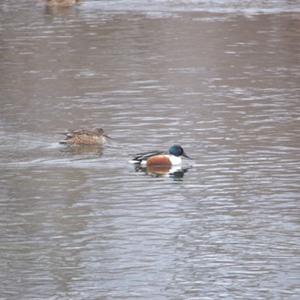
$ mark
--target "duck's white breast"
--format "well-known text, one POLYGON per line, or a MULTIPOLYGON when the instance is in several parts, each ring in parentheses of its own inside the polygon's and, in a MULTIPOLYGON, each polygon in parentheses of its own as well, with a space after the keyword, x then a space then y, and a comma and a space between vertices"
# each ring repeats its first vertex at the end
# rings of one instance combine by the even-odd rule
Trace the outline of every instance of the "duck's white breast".
POLYGON ((183 162, 182 161, 181 157, 173 156, 175 155, 170 155, 171 164, 174 165, 179 165, 183 162))

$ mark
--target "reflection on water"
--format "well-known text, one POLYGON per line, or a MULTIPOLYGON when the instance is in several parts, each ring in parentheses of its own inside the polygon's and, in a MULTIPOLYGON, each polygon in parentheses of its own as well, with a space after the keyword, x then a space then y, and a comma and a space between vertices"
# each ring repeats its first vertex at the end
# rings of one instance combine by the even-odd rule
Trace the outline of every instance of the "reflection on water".
POLYGON ((98 156, 101 156, 103 152, 103 146, 101 145, 68 145, 61 148, 61 152, 68 153, 75 155, 94 154, 98 156))
POLYGON ((300 295, 299 276, 299 213, 299 175, 300 145, 299 68, 300 8, 297 1, 133 1, 99 1, 87 0, 66 10, 46 12, 44 2, 32 0, 1 1, 0 86, 1 91, 0 124, 0 289, 2 299, 96 299, 101 298, 134 299, 298 299, 300 295), (174 143, 181 144, 193 160, 193 167, 186 170, 144 170, 148 176, 136 171, 129 161, 133 154, 148 149, 166 149, 174 143), (92 128, 101 126, 114 138, 102 147, 66 147, 58 144, 60 137, 57 133, 66 128, 92 128))
POLYGON ((151 166, 143 167, 138 164, 135 164, 135 171, 139 172, 143 172, 148 175, 155 177, 171 177, 175 179, 177 179, 182 178, 189 168, 184 168, 180 166, 159 166, 161 165, 155 166, 151 166))
POLYGON ((199 12, 222 13, 220 14, 229 13, 242 13, 247 14, 266 13, 300 12, 299 2, 295 1, 286 1, 270 0, 266 1, 256 0, 209 0, 211 1, 203 0, 151 0, 153 1, 143 0, 120 1, 118 0, 102 1, 94 0, 86 1, 82 0, 81 4, 85 9, 90 10, 101 9, 105 11, 141 11, 149 13, 153 16, 159 16, 167 14, 171 12, 199 12))

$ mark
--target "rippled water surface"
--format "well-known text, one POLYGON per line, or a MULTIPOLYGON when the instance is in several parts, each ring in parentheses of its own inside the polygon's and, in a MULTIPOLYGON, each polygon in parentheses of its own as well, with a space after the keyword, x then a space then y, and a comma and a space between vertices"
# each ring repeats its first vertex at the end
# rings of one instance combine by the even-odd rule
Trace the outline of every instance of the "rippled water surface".
POLYGON ((300 149, 300 85, 300 1, 133 1, 81 1, 77 6, 67 9, 47 9, 42 0, 5 1, 0 2, 0 169, 0 299, 299 299, 300 295, 300 149), (156 149, 165 149, 178 142, 193 159, 192 167, 171 177, 137 171, 128 161, 134 153, 156 149), (113 139, 103 147, 65 147, 58 144, 63 130, 80 127, 102 127, 113 139))

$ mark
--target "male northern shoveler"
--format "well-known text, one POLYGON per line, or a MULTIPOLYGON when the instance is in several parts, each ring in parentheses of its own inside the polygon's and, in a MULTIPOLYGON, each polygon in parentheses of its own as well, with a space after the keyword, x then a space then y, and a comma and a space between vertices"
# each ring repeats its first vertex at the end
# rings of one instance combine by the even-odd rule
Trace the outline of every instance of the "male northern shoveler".
POLYGON ((179 145, 174 145, 169 148, 169 149, 168 153, 161 151, 154 151, 136 154, 134 158, 132 160, 133 163, 139 164, 142 166, 152 167, 153 166, 168 166, 168 167, 172 166, 181 165, 182 161, 181 157, 185 157, 191 159, 184 151, 182 147, 179 145))
POLYGON ((92 130, 81 129, 75 130, 71 130, 62 134, 66 136, 64 140, 60 141, 61 144, 76 145, 101 145, 105 143, 107 139, 107 138, 111 138, 105 134, 104 135, 104 130, 101 128, 96 128, 92 130))

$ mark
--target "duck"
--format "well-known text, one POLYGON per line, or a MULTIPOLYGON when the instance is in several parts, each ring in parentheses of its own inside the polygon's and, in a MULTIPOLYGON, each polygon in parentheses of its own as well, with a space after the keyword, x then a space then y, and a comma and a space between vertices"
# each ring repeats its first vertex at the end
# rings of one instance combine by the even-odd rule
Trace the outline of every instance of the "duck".
POLYGON ((110 137, 103 132, 105 131, 101 128, 97 128, 89 130, 87 129, 68 130, 67 132, 61 133, 65 135, 65 139, 59 142, 60 144, 75 145, 102 145, 107 142, 108 137, 110 140, 110 137))
POLYGON ((166 166, 164 167, 180 166, 182 163, 182 157, 189 158, 187 159, 192 159, 192 158, 188 156, 180 145, 174 144, 176 145, 172 145, 169 149, 168 152, 160 151, 153 151, 141 153, 136 154, 131 161, 132 163, 140 165, 142 167, 149 167, 166 166))

